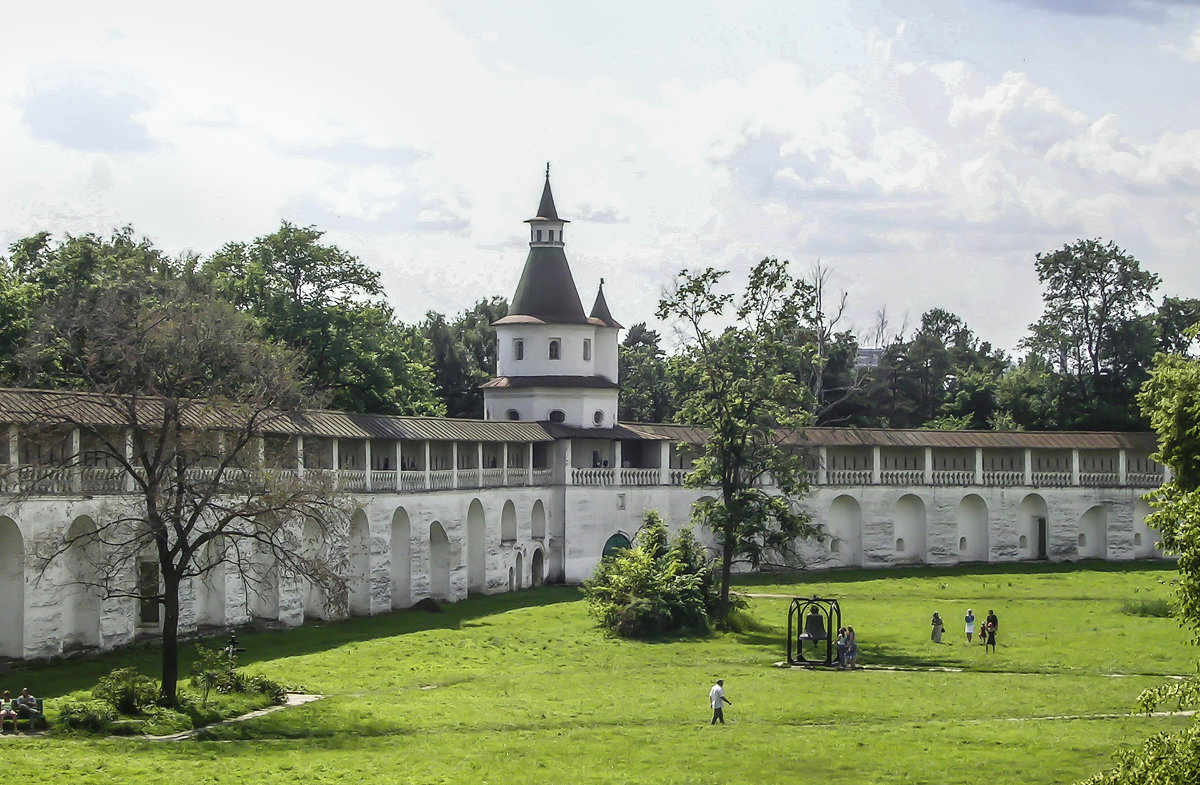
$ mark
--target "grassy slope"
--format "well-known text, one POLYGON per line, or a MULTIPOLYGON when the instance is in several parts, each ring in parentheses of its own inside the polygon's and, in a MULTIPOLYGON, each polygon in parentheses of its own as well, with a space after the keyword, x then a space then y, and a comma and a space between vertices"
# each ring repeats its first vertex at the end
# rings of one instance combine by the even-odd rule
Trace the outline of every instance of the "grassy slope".
MULTIPOLYGON (((360 782, 770 783, 786 781, 976 783, 1070 782, 1107 765, 1112 748, 1185 723, 1174 718, 1036 719, 1126 712, 1139 691, 1167 674, 1193 672, 1197 655, 1173 620, 1120 614, 1122 602, 1165 597, 1172 567, 1135 565, 1120 569, 1036 568, 821 574, 787 586, 760 577, 742 588, 755 593, 836 595, 861 638, 864 663, 905 667, 952 665, 963 671, 883 670, 836 672, 781 670, 770 665, 782 658, 787 599, 753 599, 752 612, 770 630, 667 643, 635 643, 606 639, 593 628, 574 590, 561 588, 467 601, 440 615, 402 613, 294 631, 244 636, 251 669, 331 695, 327 700, 214 732, 211 740, 172 745, 126 740, 4 739, 5 760, 77 782, 360 782), (993 606, 1001 617, 1001 646, 994 656, 961 641, 959 619, 969 603, 980 617, 993 606), (707 688, 716 677, 726 678, 729 726, 708 728, 707 688), (947 646, 928 641, 928 619, 934 609, 948 620, 947 646)), ((72 663, 21 675, 49 697, 81 686, 119 659, 114 655, 93 663, 72 663)), ((119 656, 154 671, 153 652, 132 652, 119 656)))

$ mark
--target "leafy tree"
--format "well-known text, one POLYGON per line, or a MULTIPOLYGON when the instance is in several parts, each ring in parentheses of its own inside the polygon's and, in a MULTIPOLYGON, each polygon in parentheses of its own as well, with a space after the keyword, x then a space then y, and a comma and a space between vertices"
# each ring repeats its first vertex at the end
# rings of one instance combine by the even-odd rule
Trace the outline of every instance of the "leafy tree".
POLYGON ((789 558, 794 540, 817 533, 805 514, 797 512, 795 502, 807 489, 804 457, 795 446, 801 429, 810 422, 811 395, 805 386, 797 382, 795 370, 812 352, 811 346, 800 346, 793 340, 796 324, 813 324, 813 286, 788 274, 787 263, 767 258, 753 268, 741 297, 716 291, 727 272, 714 269, 679 273, 673 289, 662 297, 656 311, 658 318, 679 321, 687 343, 681 365, 684 378, 681 420, 707 429, 710 437, 686 482, 689 487, 718 487, 719 498, 696 505, 694 518, 717 534, 721 573, 719 619, 728 618, 730 577, 734 558, 744 558, 756 567, 776 557, 789 558))
POLYGON ((246 243, 228 243, 203 263, 198 275, 211 281, 215 292, 263 322, 267 336, 284 342, 302 355, 305 372, 316 390, 329 394, 331 406, 348 411, 399 414, 433 414, 443 412, 434 394, 429 349, 418 332, 403 328, 388 305, 377 299, 383 292, 378 273, 336 246, 321 243, 322 233, 314 227, 298 227, 284 221, 278 231, 246 243))
POLYGON ((34 561, 43 570, 69 554, 85 554, 92 562, 80 581, 99 596, 134 599, 162 607, 162 699, 168 705, 176 704, 179 669, 180 596, 189 583, 228 563, 252 589, 264 580, 247 559, 252 552, 277 565, 279 574, 301 576, 337 605, 345 603, 345 583, 334 563, 304 555, 295 527, 311 520, 325 537, 332 535, 347 522, 342 497, 320 472, 299 476, 267 470, 261 461, 263 434, 286 426, 286 413, 315 403, 306 395, 295 352, 263 338, 257 323, 228 304, 191 290, 183 281, 129 269, 126 279, 107 281, 81 292, 60 290, 40 309, 23 358, 32 379, 44 377, 48 362, 83 393, 40 410, 28 428, 32 443, 45 448, 22 465, 23 499, 36 492, 38 476, 85 467, 111 469, 131 490, 130 500, 88 529, 57 530, 34 545, 34 561), (156 561, 159 580, 152 585, 133 579, 146 556, 156 561), (83 449, 52 449, 58 436, 78 430, 83 449))
POLYGON ((667 370, 667 358, 661 346, 658 332, 647 328, 646 323, 640 322, 632 326, 619 347, 619 365, 621 372, 622 393, 620 399, 619 418, 624 421, 652 423, 671 422, 674 418, 677 409, 667 370))
POLYGON ((706 629, 710 618, 718 605, 718 580, 702 549, 686 527, 672 540, 658 511, 647 511, 632 547, 602 560, 592 577, 583 583, 583 593, 591 612, 605 630, 624 638, 650 638, 682 630, 706 629))
MULTIPOLYGON (((1200 360, 1177 354, 1157 354, 1154 366, 1137 400, 1159 436, 1159 451, 1156 457, 1172 468, 1172 480, 1149 495, 1154 511, 1147 521, 1161 532, 1163 551, 1178 556, 1179 581, 1176 585, 1177 613, 1182 624, 1191 630, 1194 643, 1200 643, 1200 360)), ((1200 781, 1200 719, 1194 718, 1189 727, 1177 734, 1159 733, 1149 739, 1141 749, 1122 750, 1116 754, 1117 766, 1086 781, 1094 785, 1141 785, 1145 783, 1194 783, 1200 781)), ((1139 697, 1138 708, 1146 712, 1166 703, 1179 710, 1200 706, 1200 677, 1149 689, 1139 697)), ((1200 327, 1192 327, 1184 337, 1195 340, 1200 327)))
POLYGON ((1036 267, 1043 289, 1044 315, 1030 327, 1031 334, 1021 344, 1051 364, 1056 374, 1062 428, 1125 429, 1142 427, 1134 396, 1146 377, 1155 346, 1154 325, 1150 313, 1152 294, 1161 282, 1157 275, 1142 269, 1138 260, 1114 244, 1096 240, 1079 240, 1056 251, 1036 255, 1036 267))
POLYGON ((1194 332, 1189 333, 1188 328, 1200 322, 1200 299, 1190 298, 1180 298, 1168 296, 1164 298, 1155 316, 1155 324, 1159 351, 1174 354, 1187 354, 1195 350, 1198 342, 1194 332))
POLYGON ((507 314, 508 302, 502 296, 478 301, 473 307, 462 312, 451 322, 437 312, 428 312, 420 328, 430 345, 435 383, 445 404, 447 414, 452 417, 479 418, 483 417, 483 395, 480 386, 493 377, 496 367, 496 336, 492 324, 507 314))

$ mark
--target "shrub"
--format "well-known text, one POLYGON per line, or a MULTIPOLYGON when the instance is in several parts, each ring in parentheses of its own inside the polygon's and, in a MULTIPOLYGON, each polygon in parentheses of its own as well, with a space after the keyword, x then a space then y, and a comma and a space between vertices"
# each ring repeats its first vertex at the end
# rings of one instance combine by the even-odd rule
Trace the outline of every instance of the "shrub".
POLYGON ((1128 615, 1143 617, 1169 618, 1174 614, 1170 601, 1164 598, 1132 602, 1125 602, 1121 607, 1121 611, 1128 615))
POLYGON ((145 708, 155 705, 159 692, 157 682, 141 674, 134 668, 117 669, 102 677, 91 693, 98 700, 105 701, 122 714, 133 715, 141 713, 145 708))
POLYGON ((59 721, 62 726, 68 729, 97 732, 106 730, 117 718, 117 714, 111 704, 104 700, 92 699, 94 700, 67 700, 60 709, 59 721))
POLYGON ((684 529, 673 541, 669 538, 665 524, 656 511, 649 511, 632 547, 602 560, 592 577, 584 583, 583 592, 590 611, 606 631, 627 638, 648 638, 686 629, 707 629, 709 617, 718 605, 719 585, 716 575, 690 530, 684 529))

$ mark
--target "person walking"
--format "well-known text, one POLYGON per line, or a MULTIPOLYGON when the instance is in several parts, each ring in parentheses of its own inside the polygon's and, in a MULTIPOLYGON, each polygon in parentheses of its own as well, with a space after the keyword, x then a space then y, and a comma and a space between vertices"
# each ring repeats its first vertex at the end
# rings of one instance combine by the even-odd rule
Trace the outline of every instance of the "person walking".
POLYGON ((857 668, 858 645, 855 631, 852 626, 846 625, 847 639, 847 648, 845 660, 848 668, 853 669, 857 668))
POLYGON ((966 613, 965 620, 965 633, 968 644, 972 642, 973 635, 975 631, 975 617, 971 608, 969 608, 966 613))
POLYGON ((931 624, 932 628, 931 633, 931 640, 935 643, 941 643, 944 630, 944 623, 938 612, 934 612, 932 617, 931 624))
POLYGON ((990 646, 991 653, 995 653, 996 645, 996 636, 998 628, 998 619, 993 610, 989 610, 985 625, 986 634, 985 645, 985 653, 990 646))
POLYGON ((718 679, 709 692, 709 697, 713 710, 713 716, 710 725, 715 725, 719 720, 721 724, 725 724, 723 713, 723 704, 733 705, 724 695, 723 684, 723 679, 718 679))

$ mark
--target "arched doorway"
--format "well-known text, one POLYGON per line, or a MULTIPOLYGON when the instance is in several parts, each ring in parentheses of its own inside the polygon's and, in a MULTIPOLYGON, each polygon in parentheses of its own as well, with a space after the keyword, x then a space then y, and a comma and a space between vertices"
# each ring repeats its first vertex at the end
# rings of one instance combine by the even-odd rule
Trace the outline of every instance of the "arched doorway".
POLYGON ((449 540, 444 528, 437 520, 430 524, 429 534, 430 562, 429 580, 430 594, 432 598, 445 601, 450 599, 450 563, 449 540))
MULTIPOLYGON (((301 550, 302 558, 310 560, 323 560, 327 558, 328 551, 320 524, 315 519, 309 518, 304 523, 302 537, 301 550)), ((307 578, 304 582, 304 618, 309 619, 327 620, 330 616, 328 603, 321 587, 307 578)))
POLYGON ((1098 505, 1092 507, 1085 512, 1078 522, 1076 535, 1077 541, 1077 554, 1080 559, 1107 559, 1107 523, 1108 517, 1107 510, 1104 506, 1098 505))
POLYGON ((899 563, 924 563, 926 559, 926 519, 925 504, 921 498, 912 494, 906 494, 897 501, 895 520, 895 561, 899 563))
POLYGON ((23 658, 25 564, 22 535, 16 524, 10 518, 4 517, 0 519, 0 656, 23 658))
POLYGON ((544 579, 543 570, 543 555, 541 549, 536 549, 533 554, 531 560, 531 586, 536 587, 540 587, 543 583, 544 579))
POLYGON ((1039 494, 1033 493, 1024 497, 1019 508, 1017 524, 1019 559, 1047 559, 1050 528, 1047 502, 1039 494))
POLYGON ((1139 498, 1134 501, 1133 538, 1134 553, 1136 558, 1144 558, 1161 557, 1162 553, 1156 545, 1162 540, 1160 533, 1146 524, 1146 519, 1152 512, 1148 503, 1143 499, 1139 498))
POLYGON ((410 607, 412 603, 411 596, 411 587, 412 553, 410 520, 405 508, 396 508, 392 518, 390 540, 391 601, 393 608, 401 609, 410 607))
POLYGON ((862 566, 862 529, 861 508, 858 501, 850 495, 840 495, 833 500, 830 507, 828 522, 828 539, 827 544, 832 557, 843 566, 862 566))
POLYGON ((482 592, 486 585, 486 523, 483 505, 477 498, 470 503, 467 518, 468 582, 468 592, 482 592))
POLYGON ((101 641, 100 626, 102 589, 99 585, 99 541, 95 538, 96 526, 90 517, 82 516, 74 520, 68 531, 69 546, 65 555, 67 579, 71 584, 66 587, 66 597, 63 604, 63 650, 68 651, 98 647, 101 641))
POLYGON ((631 548, 631 542, 628 536, 622 532, 617 532, 609 537, 604 544, 601 556, 603 558, 614 555, 621 550, 631 548))
POLYGON ((349 608, 352 615, 369 615, 371 611, 371 572, 369 523, 365 511, 360 508, 354 512, 349 529, 348 558, 349 575, 347 576, 349 593, 349 608))
POLYGON ((546 537, 546 516, 543 504, 541 500, 537 500, 534 504, 531 513, 531 537, 536 540, 544 540, 546 537))
POLYGON ((517 520, 515 506, 511 500, 506 501, 502 509, 501 520, 501 541, 514 542, 517 538, 517 520))
MULTIPOLYGON (((277 561, 271 545, 266 543, 258 543, 252 554, 246 581, 249 592, 248 600, 250 613, 253 618, 274 621, 279 619, 279 570, 277 561)), ((273 528, 273 522, 264 525, 273 528)), ((264 531, 263 537, 270 536, 264 531)), ((263 523, 255 525, 261 527, 263 523)))
POLYGON ((516 589, 519 590, 524 588, 524 562, 522 553, 518 552, 516 555, 515 570, 516 589))
POLYGON ((985 500, 977 494, 969 494, 960 501, 956 511, 957 539, 956 545, 959 561, 988 562, 990 554, 988 509, 985 500))
POLYGON ((225 554, 222 540, 218 538, 208 542, 201 552, 196 566, 204 572, 194 579, 195 591, 195 617, 198 626, 224 626, 226 613, 226 585, 225 554))

